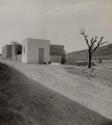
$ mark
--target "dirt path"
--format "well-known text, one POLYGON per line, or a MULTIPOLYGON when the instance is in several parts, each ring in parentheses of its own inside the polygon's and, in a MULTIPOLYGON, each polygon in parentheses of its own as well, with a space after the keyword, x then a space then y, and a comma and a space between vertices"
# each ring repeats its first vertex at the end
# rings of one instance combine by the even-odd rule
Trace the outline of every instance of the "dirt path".
POLYGON ((61 66, 43 65, 29 65, 17 63, 13 63, 10 65, 12 65, 17 69, 22 72, 30 78, 35 80, 40 83, 40 84, 45 86, 71 99, 92 110, 97 112, 102 115, 110 119, 112 119, 112 88, 109 86, 107 86, 101 82, 94 79, 93 80, 84 78, 84 77, 76 75, 69 73, 61 66))
POLYGON ((96 113, 92 111, 91 111, 85 107, 80 105, 80 104, 70 100, 63 96, 43 86, 27 77, 21 73, 12 68, 8 67, 7 65, 3 64, 0 63, 0 125, 111 125, 112 121, 111 121, 96 113))

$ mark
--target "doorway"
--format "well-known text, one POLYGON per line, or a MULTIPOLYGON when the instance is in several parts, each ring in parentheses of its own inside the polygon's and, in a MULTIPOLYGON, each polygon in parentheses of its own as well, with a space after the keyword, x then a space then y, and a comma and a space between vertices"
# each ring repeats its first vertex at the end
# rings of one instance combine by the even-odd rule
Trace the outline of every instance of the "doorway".
POLYGON ((39 48, 39 64, 44 64, 44 48, 39 48))

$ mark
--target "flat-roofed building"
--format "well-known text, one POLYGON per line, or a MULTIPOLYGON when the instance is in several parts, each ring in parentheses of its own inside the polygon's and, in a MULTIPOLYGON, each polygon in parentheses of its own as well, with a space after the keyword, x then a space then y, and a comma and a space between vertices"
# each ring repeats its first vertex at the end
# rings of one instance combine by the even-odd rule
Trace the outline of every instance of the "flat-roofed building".
POLYGON ((27 38, 29 39, 25 39, 22 43, 22 63, 38 64, 44 64, 44 63, 48 64, 50 60, 50 40, 39 39, 27 38))
POLYGON ((59 45, 51 44, 50 47, 50 61, 52 62, 65 63, 65 53, 64 46, 63 45, 59 45))
POLYGON ((5 45, 2 49, 2 59, 12 60, 12 46, 10 45, 5 45))
POLYGON ((22 46, 22 45, 18 43, 14 42, 9 43, 11 44, 5 45, 2 49, 2 59, 13 61, 17 61, 21 62, 22 46))

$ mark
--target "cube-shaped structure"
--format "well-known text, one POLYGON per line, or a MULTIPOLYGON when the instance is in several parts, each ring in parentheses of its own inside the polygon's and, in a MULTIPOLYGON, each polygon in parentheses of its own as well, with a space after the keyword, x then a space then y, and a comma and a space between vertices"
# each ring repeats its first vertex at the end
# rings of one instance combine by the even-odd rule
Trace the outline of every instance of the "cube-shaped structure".
POLYGON ((2 49, 2 59, 12 60, 12 46, 10 45, 5 45, 2 49))
POLYGON ((50 61, 52 62, 56 62, 64 64, 65 62, 65 53, 64 46, 63 45, 59 45, 51 44, 50 47, 50 61))
POLYGON ((25 40, 24 40, 22 44, 22 63, 37 64, 44 64, 44 63, 48 64, 50 60, 50 40, 37 39, 29 38, 25 40))

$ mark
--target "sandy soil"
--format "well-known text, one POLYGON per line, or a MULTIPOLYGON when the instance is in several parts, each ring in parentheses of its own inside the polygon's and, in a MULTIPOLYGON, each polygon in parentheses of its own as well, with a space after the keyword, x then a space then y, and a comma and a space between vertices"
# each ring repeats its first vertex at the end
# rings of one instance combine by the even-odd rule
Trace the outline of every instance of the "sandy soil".
POLYGON ((86 67, 76 66, 72 66, 68 65, 70 66, 64 66, 64 69, 68 71, 68 72, 73 74, 76 75, 83 77, 89 80, 95 80, 102 83, 103 84, 112 88, 112 69, 111 69, 105 65, 98 65, 92 68, 93 69, 89 69, 86 67))
POLYGON ((90 110, 83 106, 82 106, 78 103, 68 99, 65 97, 43 86, 39 83, 32 80, 16 70, 4 64, 0 64, 0 125, 111 125, 112 121, 90 110))
MULTIPOLYGON (((40 83, 40 84, 45 86, 67 97, 72 100, 77 102, 84 106, 110 119, 112 119, 112 87, 109 87, 111 86, 104 83, 99 80, 93 78, 93 79, 87 78, 80 75, 76 72, 77 73, 68 73, 68 70, 63 68, 67 68, 67 66, 62 67, 64 66, 40 65, 29 65, 17 63, 10 64, 12 65, 17 69, 32 79, 33 79, 40 83)), ((82 72, 81 70, 82 74, 85 74, 82 72)), ((79 71, 78 69, 77 71, 79 71)))

